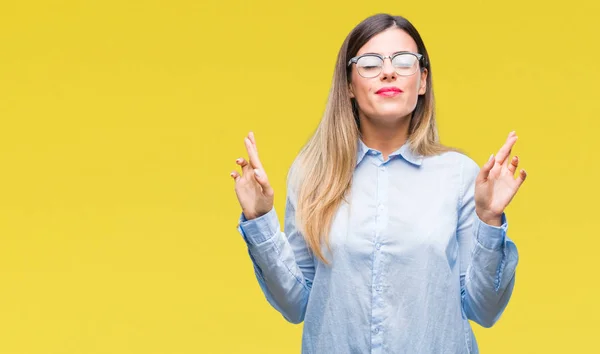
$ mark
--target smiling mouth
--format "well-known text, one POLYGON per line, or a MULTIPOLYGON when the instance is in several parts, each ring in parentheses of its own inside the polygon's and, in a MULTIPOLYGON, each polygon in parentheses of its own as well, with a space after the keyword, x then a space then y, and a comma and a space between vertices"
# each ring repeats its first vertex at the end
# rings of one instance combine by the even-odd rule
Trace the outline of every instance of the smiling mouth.
POLYGON ((374 92, 378 95, 385 97, 393 97, 398 95, 403 92, 399 87, 395 86, 385 86, 374 92))
POLYGON ((394 97, 399 95, 403 92, 402 91, 392 90, 384 90, 376 93, 377 95, 385 97, 394 97))

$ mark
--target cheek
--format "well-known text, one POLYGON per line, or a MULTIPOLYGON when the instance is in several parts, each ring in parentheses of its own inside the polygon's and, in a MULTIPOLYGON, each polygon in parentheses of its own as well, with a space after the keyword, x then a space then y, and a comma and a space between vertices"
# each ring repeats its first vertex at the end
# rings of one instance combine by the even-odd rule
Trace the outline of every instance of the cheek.
POLYGON ((355 94, 355 98, 358 104, 362 111, 371 112, 375 107, 373 100, 375 98, 368 87, 361 87, 361 89, 356 91, 355 94))
POLYGON ((365 79, 361 77, 358 78, 354 77, 353 80, 354 80, 352 85, 353 87, 354 96, 358 103, 361 107, 370 104, 369 102, 372 95, 372 90, 371 85, 367 82, 365 82, 365 79))
POLYGON ((418 98, 421 84, 420 79, 420 77, 415 75, 415 76, 410 78, 406 83, 405 88, 405 92, 404 92, 407 103, 408 104, 412 106, 415 105, 418 98))
POLYGON ((410 78, 407 83, 407 89, 412 93, 417 94, 419 93, 420 81, 420 76, 416 75, 415 75, 411 77, 410 78))

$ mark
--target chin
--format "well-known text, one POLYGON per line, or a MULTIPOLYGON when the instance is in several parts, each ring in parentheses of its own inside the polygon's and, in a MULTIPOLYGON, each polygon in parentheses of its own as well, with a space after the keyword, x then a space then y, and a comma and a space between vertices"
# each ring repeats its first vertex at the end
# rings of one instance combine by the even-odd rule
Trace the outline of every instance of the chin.
POLYGON ((403 102, 388 102, 385 104, 371 104, 368 111, 362 111, 362 114, 367 118, 372 120, 389 122, 400 121, 404 118, 411 115, 412 112, 408 106, 403 102))
POLYGON ((375 118, 382 119, 388 121, 400 120, 410 115, 412 113, 411 112, 405 109, 390 109, 386 110, 381 110, 377 112, 372 116, 375 118))

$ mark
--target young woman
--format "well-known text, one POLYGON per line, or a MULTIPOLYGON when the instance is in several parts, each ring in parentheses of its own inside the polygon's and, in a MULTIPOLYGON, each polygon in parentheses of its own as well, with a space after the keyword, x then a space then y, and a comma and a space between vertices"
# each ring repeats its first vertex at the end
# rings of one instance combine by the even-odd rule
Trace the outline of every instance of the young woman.
POLYGON ((518 136, 511 132, 503 146, 480 168, 471 158, 438 143, 430 59, 420 35, 410 22, 401 17, 379 14, 366 19, 355 27, 345 40, 339 52, 331 91, 324 115, 315 133, 289 169, 284 229, 282 233, 273 204, 274 193, 258 155, 254 136, 251 132, 244 140, 250 160, 236 159, 243 172, 231 172, 242 213, 238 228, 247 244, 257 279, 269 303, 292 323, 304 322, 302 349, 304 353, 479 353, 468 319, 488 328, 497 321, 509 301, 514 284, 518 255, 515 245, 507 236, 507 221, 504 211, 527 176, 524 170, 517 171, 518 157, 509 157, 518 136))

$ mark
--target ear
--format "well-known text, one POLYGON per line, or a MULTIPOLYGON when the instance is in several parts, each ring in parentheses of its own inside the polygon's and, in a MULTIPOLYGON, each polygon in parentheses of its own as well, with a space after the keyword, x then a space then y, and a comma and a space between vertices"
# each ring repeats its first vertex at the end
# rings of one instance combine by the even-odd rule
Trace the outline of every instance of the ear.
POLYGON ((355 98, 355 96, 353 90, 352 83, 349 83, 348 85, 349 93, 351 98, 355 98))
POLYGON ((427 90, 427 82, 428 70, 425 68, 424 68, 420 76, 420 83, 419 90, 418 94, 421 95, 425 94, 427 90))

